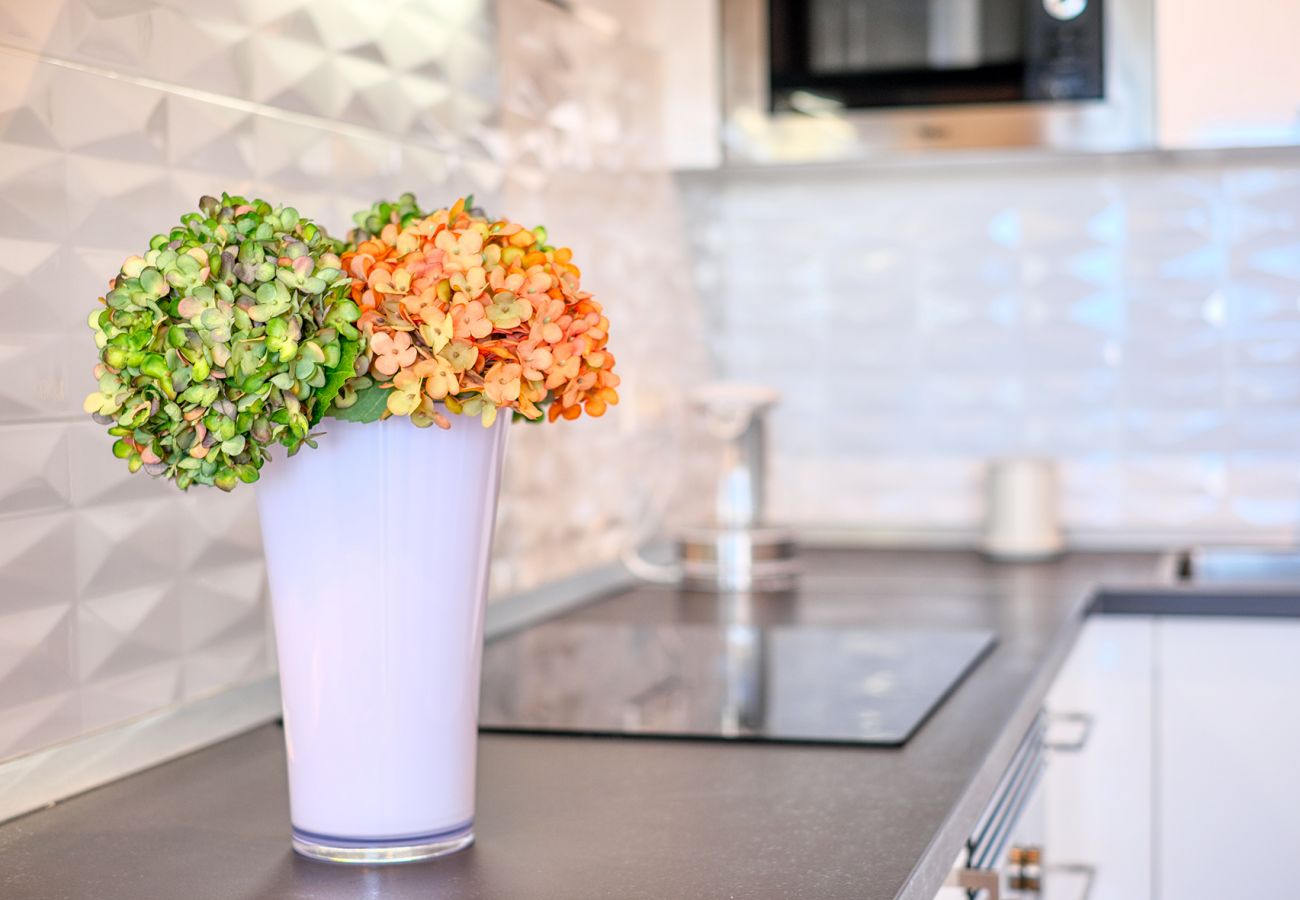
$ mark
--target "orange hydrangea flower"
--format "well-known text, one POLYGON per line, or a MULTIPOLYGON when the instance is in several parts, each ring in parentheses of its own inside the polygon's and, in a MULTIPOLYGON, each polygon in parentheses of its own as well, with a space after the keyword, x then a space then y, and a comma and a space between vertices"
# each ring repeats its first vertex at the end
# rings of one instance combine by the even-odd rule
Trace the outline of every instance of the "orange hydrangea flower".
POLYGON ((568 248, 549 247, 545 230, 483 216, 461 199, 449 208, 391 223, 342 254, 342 267, 353 277, 351 296, 362 312, 356 324, 366 338, 360 370, 381 377, 382 386, 392 390, 386 408, 393 415, 409 415, 415 423, 448 425, 437 404, 453 412, 478 416, 489 426, 500 410, 511 410, 531 419, 574 419, 584 412, 597 417, 618 401, 614 357, 606 347, 609 324, 599 303, 580 287, 580 273, 568 248))

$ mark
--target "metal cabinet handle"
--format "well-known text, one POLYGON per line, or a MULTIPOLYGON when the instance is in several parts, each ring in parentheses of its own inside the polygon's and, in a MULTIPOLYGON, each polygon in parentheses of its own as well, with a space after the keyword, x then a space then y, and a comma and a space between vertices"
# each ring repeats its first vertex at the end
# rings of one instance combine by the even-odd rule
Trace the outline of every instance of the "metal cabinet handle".
POLYGON ((1047 712, 1049 724, 1049 734, 1051 725, 1057 723, 1066 723, 1078 726, 1079 730, 1076 736, 1071 740, 1057 741, 1045 740, 1045 747, 1052 752, 1061 753, 1077 753, 1085 749, 1090 739, 1096 719, 1092 714, 1083 712, 1047 712))

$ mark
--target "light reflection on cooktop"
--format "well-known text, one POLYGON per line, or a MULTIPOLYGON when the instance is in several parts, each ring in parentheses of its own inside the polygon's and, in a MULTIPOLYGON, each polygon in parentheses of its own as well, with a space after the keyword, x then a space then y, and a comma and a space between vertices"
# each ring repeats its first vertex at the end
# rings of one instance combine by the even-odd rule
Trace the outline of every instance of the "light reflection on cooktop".
POLYGON ((486 730, 894 745, 903 743, 995 643, 992 631, 974 630, 816 628, 799 626, 595 624, 557 621, 543 624, 490 642, 485 649, 480 724, 486 730))

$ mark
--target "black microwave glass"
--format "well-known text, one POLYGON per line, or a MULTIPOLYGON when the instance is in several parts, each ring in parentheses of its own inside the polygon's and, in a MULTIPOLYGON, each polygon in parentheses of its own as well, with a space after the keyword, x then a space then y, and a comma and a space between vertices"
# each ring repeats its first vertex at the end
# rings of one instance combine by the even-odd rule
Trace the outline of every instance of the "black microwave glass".
POLYGON ((1084 100, 1104 97, 1103 0, 768 0, 770 98, 773 111, 825 109, 829 106, 858 109, 954 104, 1084 100))

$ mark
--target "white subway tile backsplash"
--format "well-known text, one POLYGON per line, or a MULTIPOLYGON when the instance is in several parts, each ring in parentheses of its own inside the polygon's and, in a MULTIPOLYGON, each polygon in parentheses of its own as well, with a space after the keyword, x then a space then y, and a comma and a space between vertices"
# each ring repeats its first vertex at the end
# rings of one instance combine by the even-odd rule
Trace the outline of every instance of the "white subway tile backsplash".
POLYGON ((979 528, 978 492, 954 486, 963 477, 977 484, 979 459, 1006 454, 1046 454, 1061 459, 1066 528, 1145 541, 1208 533, 1276 539, 1293 533, 1300 516, 1300 482, 1244 475, 1300 469, 1300 465, 1300 156, 1288 151, 1267 157, 1077 159, 1025 167, 994 164, 912 169, 787 169, 770 174, 727 172, 683 176, 679 181, 699 253, 694 272, 714 326, 713 351, 727 376, 776 384, 787 393, 771 429, 781 464, 799 466, 799 479, 774 476, 774 507, 799 524, 887 530, 900 525, 979 528), (855 483, 872 494, 847 504, 833 499, 849 471, 886 471, 906 452, 930 454, 925 472, 904 466, 894 477, 855 483), (778 369, 789 348, 819 348, 778 369), (952 487, 959 500, 932 497, 935 482, 952 487))

